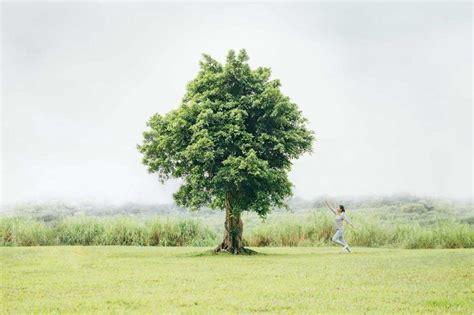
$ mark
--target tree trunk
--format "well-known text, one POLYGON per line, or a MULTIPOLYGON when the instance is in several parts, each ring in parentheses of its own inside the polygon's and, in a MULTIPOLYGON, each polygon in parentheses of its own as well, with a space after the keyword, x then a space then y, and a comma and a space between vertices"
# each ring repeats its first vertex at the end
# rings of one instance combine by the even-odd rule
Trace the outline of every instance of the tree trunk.
POLYGON ((224 238, 221 244, 216 248, 215 252, 225 251, 234 254, 251 254, 253 251, 243 247, 243 241, 242 237, 243 229, 243 224, 240 213, 235 213, 232 208, 232 202, 231 193, 226 193, 225 206, 226 214, 225 221, 224 238))

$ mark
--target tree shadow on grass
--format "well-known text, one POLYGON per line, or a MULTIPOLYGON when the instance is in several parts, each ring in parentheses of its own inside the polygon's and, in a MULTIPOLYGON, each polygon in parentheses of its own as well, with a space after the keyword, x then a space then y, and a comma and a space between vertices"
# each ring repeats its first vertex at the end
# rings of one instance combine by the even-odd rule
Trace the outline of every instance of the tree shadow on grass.
POLYGON ((201 252, 188 254, 188 256, 192 257, 196 257, 217 256, 257 256, 268 255, 265 253, 258 252, 248 248, 245 249, 247 250, 243 253, 234 254, 230 252, 226 251, 218 251, 218 253, 215 249, 211 249, 201 252))
POLYGON ((350 256, 360 256, 360 254, 368 254, 366 253, 356 252, 348 253, 344 251, 335 249, 327 250, 331 247, 326 248, 322 248, 325 250, 319 251, 303 251, 305 252, 298 251, 292 252, 291 250, 284 252, 278 250, 274 251, 267 250, 262 246, 263 251, 253 248, 250 254, 239 254, 235 255, 229 252, 216 252, 215 249, 208 249, 204 251, 195 252, 189 253, 183 253, 178 256, 185 257, 196 257, 219 256, 255 256, 259 257, 263 256, 268 257, 289 257, 296 258, 300 257, 317 256, 331 256, 335 255, 350 256))

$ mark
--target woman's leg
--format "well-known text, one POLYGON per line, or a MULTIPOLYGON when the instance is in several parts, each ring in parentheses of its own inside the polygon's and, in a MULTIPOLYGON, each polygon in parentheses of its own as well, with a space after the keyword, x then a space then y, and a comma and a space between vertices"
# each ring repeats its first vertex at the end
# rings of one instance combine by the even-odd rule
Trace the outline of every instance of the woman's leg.
POLYGON ((351 248, 350 247, 344 238, 344 236, 342 232, 340 238, 340 239, 345 245, 344 244, 344 249, 350 253, 352 252, 351 248))
POLYGON ((344 240, 342 231, 340 230, 336 230, 336 232, 332 238, 332 241, 342 246, 346 246, 347 245, 344 240))

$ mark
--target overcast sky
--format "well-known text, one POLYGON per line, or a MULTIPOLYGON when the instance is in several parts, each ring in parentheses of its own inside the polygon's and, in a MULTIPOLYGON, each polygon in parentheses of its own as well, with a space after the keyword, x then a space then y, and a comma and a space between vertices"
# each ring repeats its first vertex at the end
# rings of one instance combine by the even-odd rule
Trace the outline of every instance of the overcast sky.
POLYGON ((472 198, 472 169, 472 3, 391 3, 209 4, 120 3, 2 3, 2 203, 58 199, 71 200, 85 199, 112 202, 170 202, 178 183, 160 184, 154 176, 147 173, 136 148, 149 117, 156 112, 165 113, 177 107, 185 91, 185 84, 196 75, 201 54, 208 53, 222 62, 228 49, 247 48, 252 66, 270 66, 274 77, 281 79, 283 92, 299 105, 317 136, 314 153, 295 161, 291 174, 295 195, 310 198, 322 194, 354 196, 403 192, 444 197, 472 198))

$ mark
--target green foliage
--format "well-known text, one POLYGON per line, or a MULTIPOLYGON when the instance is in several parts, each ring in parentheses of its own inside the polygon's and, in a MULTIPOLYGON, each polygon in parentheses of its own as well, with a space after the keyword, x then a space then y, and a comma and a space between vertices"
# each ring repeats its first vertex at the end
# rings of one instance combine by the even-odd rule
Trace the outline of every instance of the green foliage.
POLYGON ((143 162, 151 173, 156 173, 162 181, 172 177, 181 178, 185 181, 174 197, 178 205, 196 209, 206 206, 223 210, 226 196, 231 195, 233 212, 253 211, 264 217, 271 208, 284 206, 284 200, 291 195, 291 185, 287 174, 291 166, 291 160, 310 150, 314 139, 312 132, 307 129, 307 122, 296 105, 280 92, 280 81, 270 79, 271 72, 269 68, 252 69, 248 64, 248 56, 244 49, 237 54, 232 50, 227 54, 226 64, 221 64, 206 54, 200 64, 200 70, 195 79, 188 83, 186 93, 179 108, 165 115, 155 114, 148 122, 149 130, 145 131, 143 143, 137 147, 143 155, 143 162))

